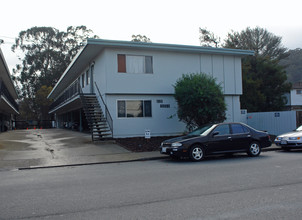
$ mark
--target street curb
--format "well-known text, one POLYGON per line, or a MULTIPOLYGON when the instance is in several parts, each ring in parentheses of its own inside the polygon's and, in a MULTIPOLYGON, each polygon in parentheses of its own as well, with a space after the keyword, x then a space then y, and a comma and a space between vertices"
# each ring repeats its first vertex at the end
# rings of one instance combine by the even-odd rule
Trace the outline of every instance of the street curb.
POLYGON ((25 167, 17 168, 17 170, 29 170, 40 169, 57 168, 68 167, 79 166, 96 165, 105 164, 122 163, 134 162, 143 161, 147 161, 163 159, 167 159, 169 156, 163 156, 159 157, 151 157, 143 158, 128 160, 113 161, 101 162, 88 163, 72 164, 61 165, 47 166, 43 166, 25 167))
MULTIPOLYGON (((81 166, 96 165, 105 164, 122 163, 135 162, 144 161, 148 161, 155 160, 166 159, 170 157, 168 156, 160 156, 156 157, 149 157, 136 159, 126 160, 114 161, 100 162, 88 163, 70 164, 63 165, 45 166, 41 166, 27 167, 23 167, 16 169, 19 170, 29 170, 40 169, 59 168, 68 167, 81 166)), ((262 152, 275 151, 281 150, 281 148, 266 148, 262 149, 262 152)))

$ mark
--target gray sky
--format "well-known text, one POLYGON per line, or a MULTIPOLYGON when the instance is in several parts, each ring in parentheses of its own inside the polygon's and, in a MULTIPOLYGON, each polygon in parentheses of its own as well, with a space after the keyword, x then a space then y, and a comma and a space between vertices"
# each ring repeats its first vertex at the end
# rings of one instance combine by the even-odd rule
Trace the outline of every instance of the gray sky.
POLYGON ((255 0, 251 1, 235 0, 219 0, 213 1, 205 0, 154 0, 150 1, 136 0, 87 0, 83 1, 69 0, 54 0, 50 1, 36 0, 11 0, 0 3, 0 38, 6 42, 0 46, 11 71, 18 61, 16 54, 12 53, 10 49, 19 32, 35 26, 51 26, 63 31, 69 26, 75 26, 84 25, 93 30, 96 35, 103 39, 118 40, 131 40, 132 34, 142 34, 150 38, 152 42, 191 45, 199 45, 199 27, 206 28, 224 39, 230 30, 240 31, 248 27, 261 27, 283 38, 283 44, 290 49, 302 48, 302 15, 301 10, 302 2, 297 0, 278 1, 274 0, 255 0))

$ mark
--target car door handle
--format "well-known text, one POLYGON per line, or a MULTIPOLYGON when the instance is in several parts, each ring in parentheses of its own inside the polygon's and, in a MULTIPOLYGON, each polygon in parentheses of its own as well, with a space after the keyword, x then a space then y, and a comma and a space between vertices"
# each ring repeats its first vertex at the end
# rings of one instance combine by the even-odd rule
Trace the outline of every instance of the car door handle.
POLYGON ((231 137, 226 138, 230 140, 233 138, 231 137))
POLYGON ((247 137, 251 137, 251 135, 247 135, 247 137))

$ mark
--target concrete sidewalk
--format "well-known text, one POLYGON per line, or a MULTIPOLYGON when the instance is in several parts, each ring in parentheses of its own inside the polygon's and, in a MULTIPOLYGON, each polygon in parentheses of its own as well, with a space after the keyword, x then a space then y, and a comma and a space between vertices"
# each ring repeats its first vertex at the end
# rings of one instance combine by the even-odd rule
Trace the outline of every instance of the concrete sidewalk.
POLYGON ((93 143, 89 134, 71 131, 63 129, 41 129, 32 130, 17 130, 0 133, 0 170, 25 169, 52 167, 69 166, 105 163, 124 162, 133 161, 165 158, 165 155, 161 155, 158 151, 150 152, 143 152, 137 153, 131 152, 114 143, 114 141, 100 142, 93 143))
MULTIPOLYGON (((91 164, 111 163, 158 159, 167 158, 168 156, 159 154, 159 151, 147 152, 138 152, 140 153, 131 152, 120 146, 113 141, 101 142, 92 143, 90 135, 78 132, 62 129, 40 129, 32 130, 17 130, 0 133, 0 170, 29 169, 68 166, 75 166, 91 164)), ((268 151, 281 149, 273 145, 269 148, 262 149, 264 151, 268 151)))

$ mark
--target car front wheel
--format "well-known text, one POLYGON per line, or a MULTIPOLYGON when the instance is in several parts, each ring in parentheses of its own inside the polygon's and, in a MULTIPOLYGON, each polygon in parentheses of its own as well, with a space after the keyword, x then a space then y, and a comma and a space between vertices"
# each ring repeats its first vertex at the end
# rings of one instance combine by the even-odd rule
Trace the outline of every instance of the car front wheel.
POLYGON ((261 151, 261 147, 259 143, 257 142, 252 142, 249 146, 248 151, 249 152, 247 152, 249 156, 255 157, 260 155, 261 151))
POLYGON ((190 151, 190 155, 189 156, 192 161, 201 161, 204 157, 204 152, 203 148, 199 145, 193 145, 195 146, 191 147, 190 151))

